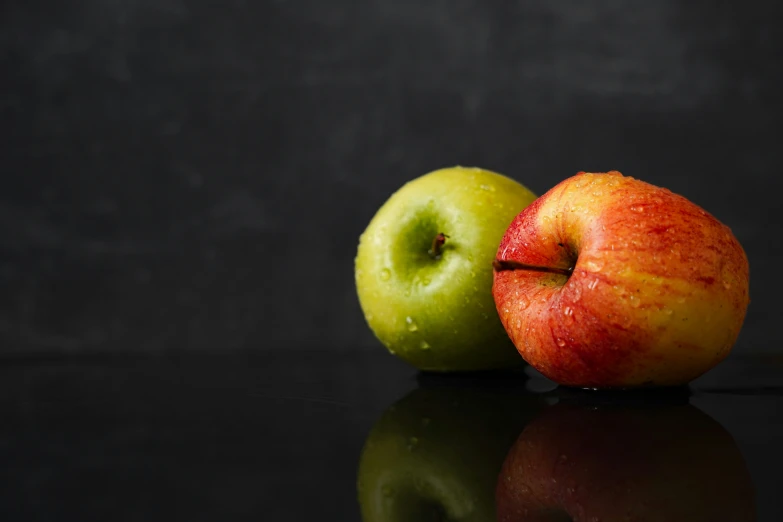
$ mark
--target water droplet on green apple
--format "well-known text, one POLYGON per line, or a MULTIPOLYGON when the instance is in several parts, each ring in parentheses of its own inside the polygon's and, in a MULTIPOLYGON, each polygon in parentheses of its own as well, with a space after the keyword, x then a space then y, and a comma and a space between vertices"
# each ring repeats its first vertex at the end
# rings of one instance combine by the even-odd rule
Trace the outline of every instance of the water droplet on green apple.
POLYGON ((381 270, 380 275, 380 279, 383 281, 388 281, 391 277, 391 273, 389 269, 385 268, 381 270))
POLYGON ((427 286, 431 283, 431 279, 426 277, 422 279, 422 284, 423 286, 427 286))
POLYGON ((556 340, 558 346, 563 347, 564 347, 566 343, 564 339, 558 338, 557 341, 556 340))
POLYGON ((368 321, 372 321, 374 319, 374 315, 370 313, 366 314, 366 320, 368 321))
POLYGON ((406 319, 407 327, 408 331, 413 332, 417 331, 418 327, 415 321, 409 315, 406 319))
POLYGON ((476 277, 476 273, 475 271, 471 271, 471 277, 474 278, 476 277))
POLYGON ((420 344, 420 348, 423 350, 428 350, 432 347, 430 345, 427 341, 422 340, 420 344))
POLYGON ((494 186, 490 184, 481 184, 480 187, 483 190, 493 192, 496 190, 494 186))

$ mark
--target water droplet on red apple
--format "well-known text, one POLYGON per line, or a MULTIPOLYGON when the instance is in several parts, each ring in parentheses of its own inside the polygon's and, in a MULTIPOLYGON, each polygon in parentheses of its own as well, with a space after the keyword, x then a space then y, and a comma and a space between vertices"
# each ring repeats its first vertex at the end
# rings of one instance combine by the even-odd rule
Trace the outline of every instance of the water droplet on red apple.
POLYGON ((380 272, 380 279, 383 281, 388 281, 391 277, 391 273, 389 269, 383 268, 380 272))
POLYGON ((729 290, 731 287, 731 283, 728 281, 724 280, 723 283, 724 288, 727 290, 729 290))
POLYGON ((557 341, 556 340, 558 346, 563 347, 567 344, 566 343, 564 339, 558 338, 557 341))
POLYGON ((573 315, 573 309, 570 307, 565 307, 564 311, 563 312, 566 317, 572 317, 573 315))
POLYGON ((413 319, 412 317, 408 316, 406 319, 407 327, 408 331, 413 332, 417 331, 418 327, 416 323, 413 319))
POLYGON ((637 308, 640 306, 640 300, 638 296, 632 295, 629 298, 632 307, 637 308))
POLYGON ((599 272, 603 267, 604 266, 602 261, 598 260, 591 259, 587 261, 586 261, 584 265, 584 267, 588 270, 592 272, 599 272))
POLYGON ((595 278, 591 280, 591 281, 588 285, 588 289, 591 290, 595 289, 598 283, 598 278, 595 278))
POLYGON ((671 308, 665 307, 662 310, 664 314, 669 316, 673 314, 673 310, 671 308))
POLYGON ((677 297, 677 302, 681 304, 684 303, 685 303, 686 300, 685 297, 679 297, 678 299, 677 297))

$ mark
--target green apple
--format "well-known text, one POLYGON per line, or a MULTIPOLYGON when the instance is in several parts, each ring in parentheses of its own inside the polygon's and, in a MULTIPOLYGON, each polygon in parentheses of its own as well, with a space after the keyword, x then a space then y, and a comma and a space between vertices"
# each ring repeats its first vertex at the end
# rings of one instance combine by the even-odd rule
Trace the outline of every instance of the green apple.
POLYGON ((413 522, 439 520, 450 520, 464 522, 490 522, 495 520, 495 491, 497 480, 506 454, 528 421, 545 408, 544 398, 520 391, 470 386, 466 387, 426 387, 416 389, 388 408, 372 428, 365 442, 360 459, 357 478, 358 498, 363 522, 413 522))
POLYGON ((375 335, 391 353, 424 371, 475 371, 513 366, 523 363, 499 320, 492 296, 493 262, 499 243, 511 221, 537 197, 529 189, 504 175, 478 168, 453 167, 434 171, 408 182, 391 196, 377 212, 361 236, 355 261, 355 278, 359 300, 368 325, 375 335))

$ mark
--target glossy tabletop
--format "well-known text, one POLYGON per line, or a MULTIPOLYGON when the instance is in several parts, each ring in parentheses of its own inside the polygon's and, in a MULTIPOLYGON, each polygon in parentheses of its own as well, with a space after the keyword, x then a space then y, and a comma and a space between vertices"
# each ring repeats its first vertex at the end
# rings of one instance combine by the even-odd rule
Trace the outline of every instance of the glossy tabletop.
POLYGON ((639 393, 604 393, 560 388, 528 368, 513 372, 449 376, 421 374, 377 348, 360 352, 279 350, 259 357, 91 358, 4 361, 0 367, 0 458, 3 464, 0 510, 1 520, 156 520, 395 521, 454 520, 561 521, 668 520, 709 521, 783 521, 783 499, 779 476, 783 460, 783 358, 732 357, 685 389, 639 393))

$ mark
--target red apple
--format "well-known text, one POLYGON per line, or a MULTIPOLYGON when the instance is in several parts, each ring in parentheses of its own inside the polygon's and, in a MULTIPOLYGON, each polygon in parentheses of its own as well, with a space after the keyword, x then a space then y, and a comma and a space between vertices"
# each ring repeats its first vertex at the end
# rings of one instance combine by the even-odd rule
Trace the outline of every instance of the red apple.
POLYGON ((550 379, 566 386, 601 388, 684 385, 713 367, 728 355, 741 329, 749 301, 749 268, 745 252, 729 228, 691 201, 670 191, 612 171, 604 174, 580 173, 561 182, 521 212, 509 226, 498 248, 492 292, 501 321, 523 359, 550 379))
POLYGON ((751 522, 756 520, 754 490, 750 475, 740 451, 732 437, 719 423, 689 404, 647 407, 570 405, 559 404, 547 410, 527 426, 508 454, 498 479, 496 494, 498 522, 549 522, 558 521, 589 522, 711 522, 716 521, 751 522))

